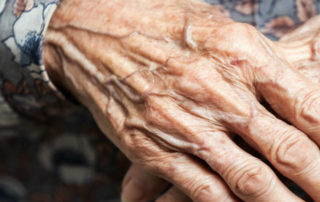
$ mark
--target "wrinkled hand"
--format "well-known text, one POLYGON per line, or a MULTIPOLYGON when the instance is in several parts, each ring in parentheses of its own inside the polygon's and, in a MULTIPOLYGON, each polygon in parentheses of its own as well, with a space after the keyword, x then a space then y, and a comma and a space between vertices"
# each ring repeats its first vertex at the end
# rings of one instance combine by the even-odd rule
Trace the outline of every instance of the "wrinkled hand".
MULTIPOLYGON (((287 34, 278 41, 276 43, 283 52, 284 55, 291 64, 302 74, 316 83, 320 84, 320 56, 319 58, 320 51, 319 47, 320 43, 320 15, 311 19, 294 31, 287 34)), ((177 188, 173 187, 161 195, 158 195, 169 185, 159 178, 152 175, 145 171, 137 165, 133 164, 127 172, 123 182, 123 188, 122 192, 123 198, 136 202, 141 201, 149 201, 158 196, 157 202, 166 201, 183 202, 189 200, 186 195, 177 188)))
POLYGON ((300 200, 284 186, 270 168, 262 162, 239 148, 231 139, 232 134, 238 134, 268 159, 277 170, 297 183, 315 199, 319 200, 320 191, 319 158, 320 129, 318 125, 320 121, 319 106, 320 89, 290 65, 280 49, 249 25, 236 23, 220 14, 210 5, 194 0, 172 0, 156 1, 144 0, 102 1, 98 0, 86 1, 64 0, 55 14, 47 33, 43 52, 45 64, 51 77, 56 83, 69 89, 92 113, 103 132, 126 154, 129 159, 150 172, 169 181, 195 201, 237 201, 235 195, 245 201, 296 201, 300 200), (276 117, 260 104, 260 100, 266 100, 279 116, 291 123, 294 127, 276 117), (197 158, 201 159, 207 163, 209 167, 203 165, 197 158))

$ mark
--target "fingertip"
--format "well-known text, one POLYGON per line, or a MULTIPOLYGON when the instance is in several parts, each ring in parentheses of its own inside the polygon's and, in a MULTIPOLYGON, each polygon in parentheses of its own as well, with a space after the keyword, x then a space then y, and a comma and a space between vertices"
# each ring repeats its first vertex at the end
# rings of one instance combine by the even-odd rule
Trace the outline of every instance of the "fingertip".
POLYGON ((144 197, 143 187, 139 181, 134 178, 130 178, 127 183, 123 186, 121 197, 121 201, 126 202, 134 202, 141 201, 145 198, 144 197))
POLYGON ((157 199, 156 202, 192 202, 192 200, 185 195, 185 194, 175 187, 173 187, 171 188, 157 199))
POLYGON ((147 172, 140 167, 136 165, 132 165, 128 171, 127 172, 122 184, 122 186, 121 201, 128 202, 140 202, 149 201, 153 199, 159 194, 160 194, 167 185, 168 183, 161 179, 147 172))

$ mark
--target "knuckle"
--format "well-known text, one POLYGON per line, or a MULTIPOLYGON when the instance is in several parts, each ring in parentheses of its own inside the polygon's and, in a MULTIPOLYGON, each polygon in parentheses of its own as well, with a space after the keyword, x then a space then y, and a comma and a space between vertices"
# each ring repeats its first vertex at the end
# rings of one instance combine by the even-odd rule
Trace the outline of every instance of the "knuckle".
POLYGON ((273 183, 272 182, 272 176, 268 170, 264 167, 259 165, 255 165, 257 166, 253 166, 247 167, 242 170, 234 175, 234 181, 233 179, 234 184, 234 188, 235 192, 243 196, 254 197, 258 197, 266 193, 271 187, 273 183))
POLYGON ((214 191, 212 187, 208 185, 200 185, 198 186, 193 188, 193 189, 191 193, 191 198, 196 201, 201 201, 205 202, 207 201, 211 201, 213 196, 214 191))
POLYGON ((229 32, 231 35, 230 37, 234 39, 235 43, 240 44, 238 43, 248 42, 248 40, 250 40, 252 44, 252 36, 256 33, 256 29, 251 25, 243 23, 235 22, 237 23, 232 24, 229 32), (238 39, 241 38, 241 40, 238 39), (240 41, 243 40, 245 41, 240 41))
MULTIPOLYGON (((225 135, 225 134, 219 131, 211 131, 210 136, 206 136, 206 138, 200 138, 204 136, 195 137, 197 138, 193 139, 197 146, 191 149, 190 153, 203 159, 210 164, 214 152, 215 158, 222 159, 226 158, 226 154, 224 150, 219 150, 221 149, 216 150, 213 146, 218 146, 220 147, 228 143, 228 139, 225 135)), ((212 163, 216 162, 213 159, 212 163)), ((220 166, 222 167, 221 169, 225 166, 220 166)), ((218 164, 222 164, 224 163, 220 163, 218 164)))
POLYGON ((310 92, 303 96, 301 96, 302 98, 298 107, 297 108, 298 111, 296 112, 295 117, 298 121, 302 119, 302 120, 307 122, 313 125, 316 125, 320 123, 320 118, 319 113, 320 113, 319 109, 320 105, 320 92, 316 91, 310 91, 310 92))
POLYGON ((226 193, 225 187, 222 187, 224 188, 218 186, 214 183, 211 182, 212 178, 208 178, 198 182, 191 179, 190 180, 188 184, 187 190, 189 190, 190 196, 193 201, 205 202, 212 201, 225 201, 228 196, 226 193))
POLYGON ((316 159, 313 154, 317 154, 313 150, 314 146, 306 137, 302 136, 292 135, 288 135, 278 146, 278 147, 275 152, 275 156, 276 164, 279 168, 286 172, 294 173, 297 174, 304 171, 307 168, 311 165, 314 159, 316 159))
POLYGON ((210 42, 223 50, 227 51, 234 54, 241 55, 245 56, 247 60, 251 57, 248 57, 257 51, 261 49, 261 47, 258 41, 258 37, 257 37, 259 34, 253 26, 242 23, 233 23, 226 25, 223 26, 219 32, 221 38, 225 39, 225 41, 214 42, 210 42), (248 47, 249 48, 242 48, 244 47, 248 47), (250 44, 250 47, 247 45, 250 44))

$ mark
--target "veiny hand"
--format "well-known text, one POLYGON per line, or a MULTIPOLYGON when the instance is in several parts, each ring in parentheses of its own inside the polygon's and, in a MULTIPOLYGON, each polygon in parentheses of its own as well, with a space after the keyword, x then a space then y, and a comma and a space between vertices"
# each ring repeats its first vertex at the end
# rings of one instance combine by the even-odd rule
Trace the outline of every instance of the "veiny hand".
POLYGON ((297 183, 315 200, 319 200, 320 191, 319 136, 320 113, 318 114, 320 89, 290 65, 280 49, 249 25, 236 23, 220 14, 211 6, 196 0, 166 0, 162 1, 140 0, 107 1, 97 0, 86 1, 64 0, 55 14, 48 30, 43 51, 45 64, 51 77, 56 83, 69 89, 92 113, 103 132, 126 154, 129 159, 149 172, 169 181, 195 201, 234 201, 238 200, 233 194, 245 201, 301 201, 284 186, 269 167, 240 148, 231 140, 230 135, 238 134, 268 159, 277 170, 297 183), (266 100, 279 115, 295 126, 294 127, 276 117, 260 104, 260 100, 266 100), (209 167, 205 166, 199 159, 205 161, 209 167))
MULTIPOLYGON (((297 29, 285 35, 278 41, 276 43, 283 52, 288 61, 302 74, 316 83, 320 84, 320 56, 319 58, 320 50, 320 15, 311 19, 297 29)), ((152 175, 145 171, 137 165, 133 164, 127 172, 123 182, 122 198, 126 199, 133 202, 145 201, 149 201, 158 196, 157 201, 163 201, 182 202, 190 200, 186 195, 174 186, 164 193, 160 195, 167 186, 168 188, 168 183, 152 175), (135 183, 127 183, 132 181, 135 183)))

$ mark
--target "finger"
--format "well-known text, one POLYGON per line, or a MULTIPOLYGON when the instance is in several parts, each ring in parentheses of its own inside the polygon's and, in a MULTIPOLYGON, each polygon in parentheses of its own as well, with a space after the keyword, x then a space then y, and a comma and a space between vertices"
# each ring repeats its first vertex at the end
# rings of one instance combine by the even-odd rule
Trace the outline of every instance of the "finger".
POLYGON ((152 141, 150 137, 146 136, 142 131, 135 130, 130 131, 130 136, 127 136, 121 140, 127 146, 126 150, 133 151, 126 154, 130 159, 134 159, 137 164, 151 173, 164 179, 174 185, 194 201, 200 202, 221 201, 238 201, 237 199, 222 179, 198 159, 196 159, 187 154, 180 152, 169 152, 163 149, 163 146, 152 141), (144 156, 143 158, 136 159, 131 155, 134 151, 136 156, 144 156))
POLYGON ((275 117, 261 106, 262 105, 257 104, 256 110, 253 111, 245 126, 241 125, 236 126, 236 131, 248 142, 254 145, 274 166, 280 172, 287 177, 291 179, 299 185, 315 199, 320 195, 320 153, 316 144, 312 141, 302 132, 275 117))
MULTIPOLYGON (((170 144, 182 148, 207 162, 212 169, 220 174, 220 175, 238 197, 246 201, 293 201, 300 200, 284 186, 275 175, 270 168, 260 161, 242 150, 230 139, 226 133, 216 130, 212 123, 199 118, 204 114, 202 113, 197 117, 183 110, 190 110, 190 107, 180 105, 176 107, 176 103, 167 102, 162 98, 153 98, 153 106, 162 113, 166 120, 170 120, 172 124, 178 125, 180 130, 175 131, 171 130, 173 132, 179 133, 183 135, 183 131, 188 141, 171 141, 170 144)), ((215 100, 219 98, 220 102, 226 100, 225 105, 220 107, 226 112, 222 113, 220 119, 224 117, 235 118, 237 122, 242 122, 242 118, 249 112, 244 112, 243 108, 249 108, 242 102, 237 105, 245 107, 237 109, 238 115, 232 115, 231 113, 236 107, 232 106, 232 101, 226 97, 218 97, 218 92, 213 92, 215 100)), ((232 92, 232 88, 228 91, 223 91, 229 93, 227 97, 236 97, 232 92)), ((224 84, 215 82, 215 87, 219 89, 224 84)), ((154 115, 147 116, 149 120, 155 119, 152 116, 158 117, 154 115)), ((208 86, 206 89, 210 89, 208 86)))
POLYGON ((188 196, 192 201, 203 202, 228 201, 232 202, 239 201, 233 194, 228 187, 219 176, 215 174, 209 169, 198 161, 194 159, 187 155, 184 155, 180 153, 174 153, 167 156, 165 163, 157 164, 150 170, 153 172, 163 177, 188 196))
POLYGON ((240 198, 245 201, 299 201, 301 200, 288 190, 280 181, 269 167, 259 160, 248 154, 239 148, 225 134, 217 132, 208 137, 206 137, 207 141, 199 151, 197 155, 204 159, 210 166, 210 167, 218 172, 236 195, 240 198), (223 144, 217 148, 217 143, 223 144))
MULTIPOLYGON (((283 52, 283 55, 290 64, 294 66, 307 65, 307 66, 311 65, 317 61, 320 57, 320 50, 319 46, 320 36, 320 27, 318 23, 316 28, 308 23, 283 38, 286 40, 279 39, 281 40, 273 43, 277 46, 277 49, 283 52)), ((317 20, 313 19, 312 22, 320 21, 320 15, 317 20)), ((307 77, 310 78, 311 75, 307 77)))
POLYGON ((171 188, 157 199, 156 202, 192 202, 192 200, 185 195, 185 194, 175 187, 173 187, 171 188))
POLYGON ((150 174, 137 165, 133 164, 131 166, 127 172, 123 181, 122 188, 122 193, 121 195, 122 201, 129 202, 136 202, 149 201, 153 199, 164 190, 167 185, 168 187, 168 183, 161 179, 155 176, 150 174))
POLYGON ((319 15, 317 16, 313 16, 315 17, 311 18, 306 22, 298 28, 291 32, 286 34, 278 40, 280 41, 289 43, 294 40, 303 40, 306 38, 315 34, 319 31, 320 25, 319 27, 320 21, 320 17, 319 15))
POLYGON ((313 83, 293 69, 283 63, 278 67, 262 68, 266 70, 258 71, 257 80, 257 85, 258 89, 262 95, 275 111, 305 133, 320 146, 320 89, 313 83))

